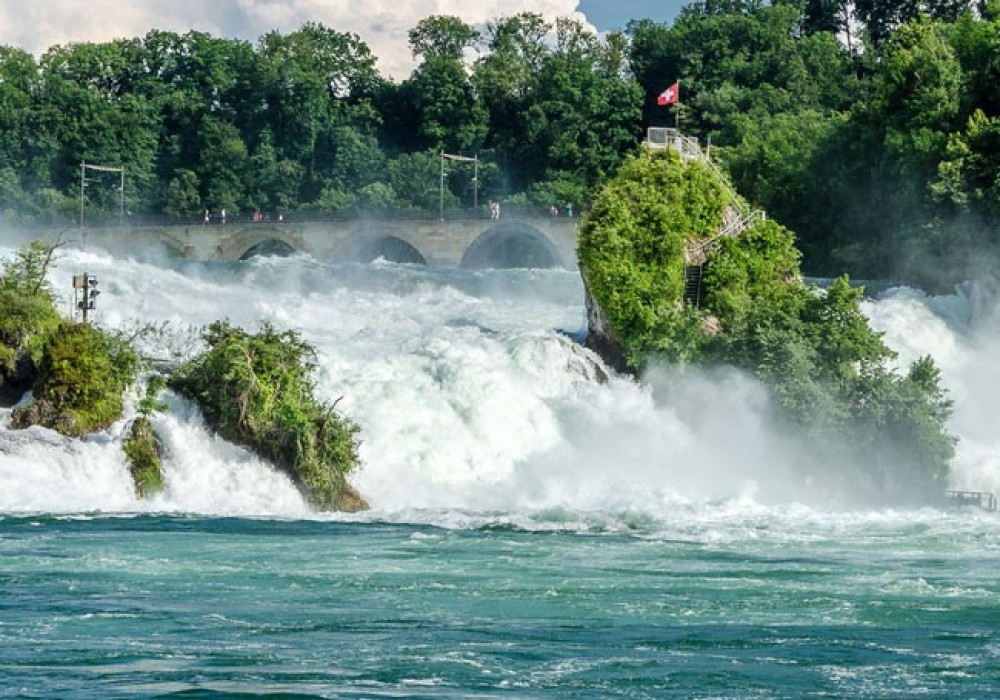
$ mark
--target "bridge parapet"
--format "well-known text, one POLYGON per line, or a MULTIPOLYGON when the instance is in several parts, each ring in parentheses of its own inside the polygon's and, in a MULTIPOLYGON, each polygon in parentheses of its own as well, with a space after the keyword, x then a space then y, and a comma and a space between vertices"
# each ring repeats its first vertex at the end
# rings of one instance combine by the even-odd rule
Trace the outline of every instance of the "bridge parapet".
MULTIPOLYGON (((120 255, 141 256, 165 251, 183 259, 209 261, 237 261, 266 250, 305 253, 318 259, 341 263, 368 262, 380 257, 399 262, 421 262, 433 267, 485 266, 548 266, 575 269, 579 219, 564 217, 504 217, 498 221, 488 219, 440 220, 363 219, 250 222, 215 224, 93 227, 66 229, 64 238, 69 246, 101 248, 120 255), (502 256, 508 256, 507 265, 496 263, 502 256)), ((19 239, 25 241, 45 236, 37 232, 23 232, 19 239)))

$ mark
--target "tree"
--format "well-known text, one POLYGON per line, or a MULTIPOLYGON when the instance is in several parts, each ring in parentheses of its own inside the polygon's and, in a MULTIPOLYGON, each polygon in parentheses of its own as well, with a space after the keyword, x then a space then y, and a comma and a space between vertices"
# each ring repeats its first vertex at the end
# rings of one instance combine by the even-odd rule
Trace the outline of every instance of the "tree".
POLYGON ((206 117, 202 125, 200 136, 201 154, 199 170, 200 177, 206 188, 205 202, 208 207, 214 209, 225 208, 235 213, 239 208, 249 202, 246 186, 248 179, 248 153, 246 145, 235 126, 228 122, 212 117, 206 117))
POLYGON ((417 118, 418 146, 460 154, 471 154, 477 152, 487 132, 487 116, 478 99, 471 81, 462 64, 453 58, 434 55, 427 58, 404 84, 403 89, 413 105, 417 118))
POLYGON ((479 33, 457 18, 448 16, 432 16, 421 21, 409 34, 411 50, 414 56, 423 59, 415 72, 400 87, 399 95, 410 107, 415 118, 417 138, 413 146, 418 150, 431 149, 459 154, 475 153, 481 147, 487 128, 487 116, 479 100, 463 61, 463 51, 479 38, 479 33))
POLYGON ((502 164, 501 173, 504 181, 497 196, 527 188, 533 180, 541 176, 545 170, 530 166, 526 158, 531 155, 532 148, 529 136, 532 125, 529 109, 538 96, 542 67, 549 54, 545 38, 552 28, 538 13, 523 13, 489 22, 487 29, 489 51, 476 62, 473 79, 477 92, 488 115, 488 132, 484 144, 502 164))
POLYGON ((414 58, 422 58, 426 60, 433 57, 461 62, 466 48, 480 38, 480 33, 455 16, 438 15, 425 18, 408 32, 409 44, 414 58))

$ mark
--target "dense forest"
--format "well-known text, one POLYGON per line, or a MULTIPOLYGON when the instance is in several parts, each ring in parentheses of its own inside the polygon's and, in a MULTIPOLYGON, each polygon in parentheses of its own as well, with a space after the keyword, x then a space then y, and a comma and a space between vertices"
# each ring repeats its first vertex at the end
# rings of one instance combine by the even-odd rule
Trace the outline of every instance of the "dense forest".
POLYGON ((500 18, 479 29, 447 15, 428 17, 409 32, 417 67, 407 79, 395 83, 378 74, 374 56, 358 37, 313 23, 287 35, 273 32, 253 43, 198 33, 149 32, 146 37, 52 47, 37 59, 18 48, 0 46, 0 211, 7 220, 24 224, 73 221, 84 207, 87 215, 200 218, 202 211, 349 214, 359 211, 438 210, 442 152, 479 161, 447 160, 444 206, 462 211, 495 199, 514 205, 586 209, 597 190, 637 146, 649 125, 674 125, 700 139, 729 170, 741 194, 796 232, 806 272, 943 283, 990 269, 1000 242, 1000 1, 926 0, 774 0, 708 0, 690 4, 668 25, 637 19, 623 33, 594 34, 568 18, 551 24, 531 12, 500 18), (682 81, 679 107, 658 107, 655 97, 674 80, 682 81), (81 171, 81 162, 126 169, 124 193, 116 172, 81 171))

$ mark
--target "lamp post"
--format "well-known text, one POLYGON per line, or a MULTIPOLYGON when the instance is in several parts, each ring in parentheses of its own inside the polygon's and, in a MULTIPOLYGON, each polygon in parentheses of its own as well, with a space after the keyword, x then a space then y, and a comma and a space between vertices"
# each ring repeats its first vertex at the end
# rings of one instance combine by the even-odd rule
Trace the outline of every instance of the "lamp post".
POLYGON ((81 161, 80 199, 80 210, 79 225, 82 229, 84 225, 84 189, 86 186, 86 180, 85 175, 86 165, 85 161, 81 161))
POLYGON ((89 181, 86 177, 86 171, 89 169, 94 171, 107 172, 120 173, 119 200, 120 225, 124 226, 124 203, 125 181, 125 166, 117 167, 88 164, 84 161, 81 161, 80 196, 80 227, 84 227, 85 198, 84 191, 89 181))
POLYGON ((474 165, 474 174, 473 178, 474 190, 474 208, 478 210, 478 156, 469 157, 465 156, 450 154, 440 151, 440 174, 439 197, 439 217, 442 221, 443 219, 445 168, 445 159, 463 162, 472 162, 474 165))

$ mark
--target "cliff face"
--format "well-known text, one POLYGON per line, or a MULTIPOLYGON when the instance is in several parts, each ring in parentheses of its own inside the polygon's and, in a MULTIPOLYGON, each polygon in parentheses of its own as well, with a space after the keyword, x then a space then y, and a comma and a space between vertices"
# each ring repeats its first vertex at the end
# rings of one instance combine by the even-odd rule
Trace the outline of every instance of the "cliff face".
POLYGON ((588 331, 585 343, 586 347, 594 352, 603 359, 606 364, 620 373, 628 373, 629 367, 624 347, 615 334, 608 319, 586 285, 585 286, 585 300, 588 324, 588 331))

